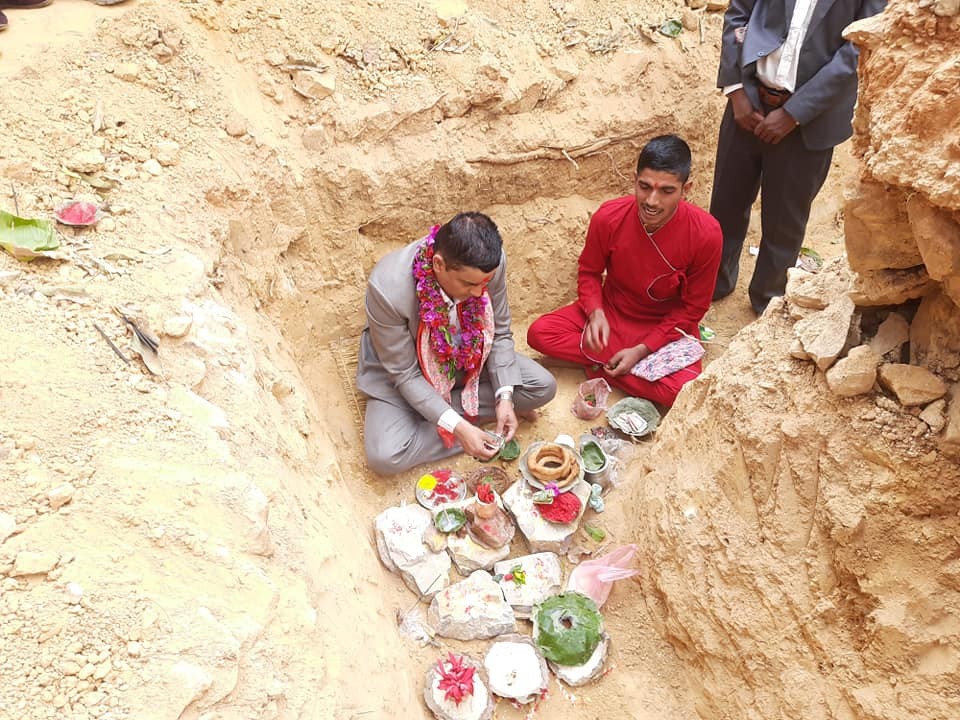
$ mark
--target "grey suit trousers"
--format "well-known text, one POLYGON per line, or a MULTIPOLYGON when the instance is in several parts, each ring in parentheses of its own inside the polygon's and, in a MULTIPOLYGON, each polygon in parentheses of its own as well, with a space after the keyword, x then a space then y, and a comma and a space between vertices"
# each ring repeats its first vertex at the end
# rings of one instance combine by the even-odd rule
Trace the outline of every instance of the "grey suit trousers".
POLYGON ((798 127, 777 144, 766 143, 737 125, 729 101, 720 128, 710 212, 720 223, 723 233, 723 252, 714 295, 715 300, 731 294, 737 285, 740 257, 749 222, 752 204, 761 190, 761 218, 762 236, 754 272, 749 287, 749 297, 754 310, 760 315, 771 299, 784 294, 787 270, 795 264, 803 242, 812 203, 827 178, 834 149, 810 150, 805 145, 798 127))
MULTIPOLYGON (((437 433, 437 425, 426 420, 413 408, 370 397, 367 401, 365 418, 364 441, 368 466, 376 472, 385 475, 397 474, 418 465, 432 462, 463 452, 459 442, 447 449, 437 433)), ((516 361, 522 376, 521 384, 514 387, 514 404, 517 411, 523 412, 542 407, 555 396, 558 387, 552 374, 530 358, 517 354, 516 361)), ((484 419, 495 417, 495 390, 485 369, 481 373, 479 391, 479 416, 484 419)), ((462 387, 453 389, 451 405, 458 412, 463 413, 460 396, 462 387)))

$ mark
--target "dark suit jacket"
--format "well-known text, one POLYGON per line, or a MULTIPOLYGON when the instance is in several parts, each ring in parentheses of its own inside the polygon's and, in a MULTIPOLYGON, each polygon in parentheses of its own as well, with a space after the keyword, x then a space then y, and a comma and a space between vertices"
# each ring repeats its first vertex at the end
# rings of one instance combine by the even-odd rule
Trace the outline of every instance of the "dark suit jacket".
MULTIPOLYGON (((366 296, 367 324, 361 337, 357 377, 357 388, 367 395, 395 405, 408 405, 433 424, 450 407, 422 374, 417 357, 416 341, 419 323, 419 305, 412 270, 413 260, 419 244, 419 240, 385 256, 374 268, 369 279, 366 296)), ((495 322, 494 340, 484 368, 494 389, 504 386, 518 386, 522 384, 521 371, 516 359, 506 292, 506 260, 504 255, 488 286, 495 322)))
MULTIPOLYGON (((783 106, 800 124, 799 131, 808 150, 823 150, 835 146, 851 136, 853 111, 857 95, 857 76, 858 50, 852 43, 843 39, 842 34, 845 27, 856 20, 875 15, 883 10, 887 0, 818 0, 804 41, 800 50, 796 90, 783 106)), ((732 0, 724 18, 718 88, 741 83, 754 106, 760 108, 756 62, 780 47, 786 37, 796 0, 732 0), (746 26, 746 33, 742 45, 736 41, 734 30, 746 26)))

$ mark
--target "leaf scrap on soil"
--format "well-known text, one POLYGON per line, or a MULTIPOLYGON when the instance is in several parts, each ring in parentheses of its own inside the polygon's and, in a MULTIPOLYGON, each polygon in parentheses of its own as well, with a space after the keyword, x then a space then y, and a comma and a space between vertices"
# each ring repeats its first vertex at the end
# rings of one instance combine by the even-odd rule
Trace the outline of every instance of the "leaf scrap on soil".
POLYGON ((59 247, 59 242, 52 222, 47 220, 23 218, 0 210, 0 246, 18 260, 27 261, 37 257, 42 257, 44 252, 54 250, 59 247))

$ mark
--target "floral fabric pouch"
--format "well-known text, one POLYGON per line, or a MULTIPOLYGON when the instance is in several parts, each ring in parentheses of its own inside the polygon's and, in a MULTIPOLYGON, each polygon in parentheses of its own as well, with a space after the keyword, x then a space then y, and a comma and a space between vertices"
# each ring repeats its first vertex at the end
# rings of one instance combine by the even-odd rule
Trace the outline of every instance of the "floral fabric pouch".
POLYGON ((632 374, 648 381, 653 382, 687 367, 701 359, 705 352, 704 347, 697 341, 690 337, 686 336, 674 341, 670 342, 641 360, 631 370, 632 374))

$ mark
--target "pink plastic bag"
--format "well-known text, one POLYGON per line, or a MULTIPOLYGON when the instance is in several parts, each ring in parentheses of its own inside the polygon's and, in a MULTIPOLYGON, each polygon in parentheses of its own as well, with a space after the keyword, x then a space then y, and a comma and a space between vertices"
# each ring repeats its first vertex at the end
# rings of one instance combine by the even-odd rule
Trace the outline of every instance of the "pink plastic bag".
POLYGON ((600 608, 607 600, 614 582, 637 575, 640 570, 628 568, 637 552, 637 545, 631 544, 620 547, 601 557, 582 562, 572 571, 567 584, 567 590, 577 591, 590 597, 600 608))
POLYGON ((573 404, 572 409, 573 414, 580 419, 591 420, 596 418, 607 409, 606 402, 611 391, 610 386, 604 378, 595 378, 581 383, 578 389, 578 394, 573 404))

